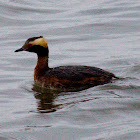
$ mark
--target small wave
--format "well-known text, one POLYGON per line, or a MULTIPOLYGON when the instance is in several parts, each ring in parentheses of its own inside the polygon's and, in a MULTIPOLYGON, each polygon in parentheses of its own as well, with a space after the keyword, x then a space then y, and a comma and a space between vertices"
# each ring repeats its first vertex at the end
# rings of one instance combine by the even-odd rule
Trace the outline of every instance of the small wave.
POLYGON ((129 84, 131 85, 116 85, 110 84, 112 85, 106 84, 108 85, 105 85, 101 87, 100 88, 100 89, 105 90, 109 89, 112 90, 110 89, 119 90, 127 90, 132 89, 130 90, 135 89, 140 89, 140 86, 134 85, 129 84))

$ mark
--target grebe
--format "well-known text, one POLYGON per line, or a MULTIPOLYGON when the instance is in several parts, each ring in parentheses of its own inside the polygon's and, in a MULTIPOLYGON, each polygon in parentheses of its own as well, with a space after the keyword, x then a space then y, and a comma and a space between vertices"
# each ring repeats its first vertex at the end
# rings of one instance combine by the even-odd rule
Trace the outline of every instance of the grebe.
POLYGON ((53 68, 49 68, 48 64, 49 52, 47 40, 42 36, 38 36, 40 37, 33 37, 28 39, 22 47, 22 48, 16 50, 15 52, 25 51, 37 53, 38 59, 37 64, 34 70, 34 81, 36 85, 50 89, 65 91, 76 91, 77 89, 80 90, 99 85, 102 85, 108 83, 114 78, 119 78, 112 73, 106 71, 99 68, 88 66, 61 66, 53 68))

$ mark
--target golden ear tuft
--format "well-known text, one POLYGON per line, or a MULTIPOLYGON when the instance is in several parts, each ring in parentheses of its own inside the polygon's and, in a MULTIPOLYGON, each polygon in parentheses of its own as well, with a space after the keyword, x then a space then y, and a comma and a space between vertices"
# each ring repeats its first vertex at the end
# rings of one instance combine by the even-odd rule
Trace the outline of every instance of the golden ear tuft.
POLYGON ((35 45, 39 45, 43 47, 48 48, 48 44, 47 46, 48 43, 46 39, 42 37, 42 38, 35 39, 34 41, 30 41, 29 44, 35 45))

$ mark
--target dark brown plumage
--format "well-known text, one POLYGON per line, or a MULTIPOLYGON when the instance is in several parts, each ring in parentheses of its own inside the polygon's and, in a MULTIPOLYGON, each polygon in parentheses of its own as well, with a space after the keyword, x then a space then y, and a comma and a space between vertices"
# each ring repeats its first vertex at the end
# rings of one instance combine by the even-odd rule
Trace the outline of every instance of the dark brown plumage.
POLYGON ((94 86, 105 84, 111 81, 113 78, 117 78, 114 74, 106 71, 99 68, 88 66, 62 66, 53 68, 49 68, 48 63, 48 58, 49 52, 47 42, 41 35, 40 37, 36 37, 30 38, 26 41, 22 48, 19 49, 14 52, 24 51, 33 52, 34 52, 38 55, 38 59, 37 64, 34 71, 34 78, 35 84, 40 85, 38 86, 44 87, 55 90, 70 91, 75 91, 85 89, 94 86))

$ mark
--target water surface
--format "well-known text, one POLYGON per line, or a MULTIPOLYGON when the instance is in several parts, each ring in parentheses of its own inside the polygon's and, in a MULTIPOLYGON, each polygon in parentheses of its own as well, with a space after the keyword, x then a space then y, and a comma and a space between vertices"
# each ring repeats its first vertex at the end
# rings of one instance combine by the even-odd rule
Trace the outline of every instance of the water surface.
POLYGON ((140 32, 140 4, 138 0, 132 1, 127 0, 125 1, 106 0, 94 1, 84 0, 66 1, 68 2, 51 0, 51 1, 38 0, 30 1, 25 0, 21 1, 14 0, 0 1, 0 39, 1 43, 0 60, 0 135, 0 139, 5 140, 17 139, 17 140, 60 139, 78 140, 109 139, 115 140, 122 139, 140 139, 140 101, 139 103, 140 95, 140 45, 140 32), (33 70, 36 64, 36 55, 31 53, 24 52, 20 53, 14 53, 15 50, 21 47, 27 38, 41 35, 47 38, 50 52, 49 63, 50 67, 62 65, 86 65, 99 67, 114 73, 114 74, 124 78, 120 80, 115 80, 111 83, 104 85, 98 86, 77 92, 63 92, 58 94, 54 93, 44 94, 38 91, 33 91, 33 70))

